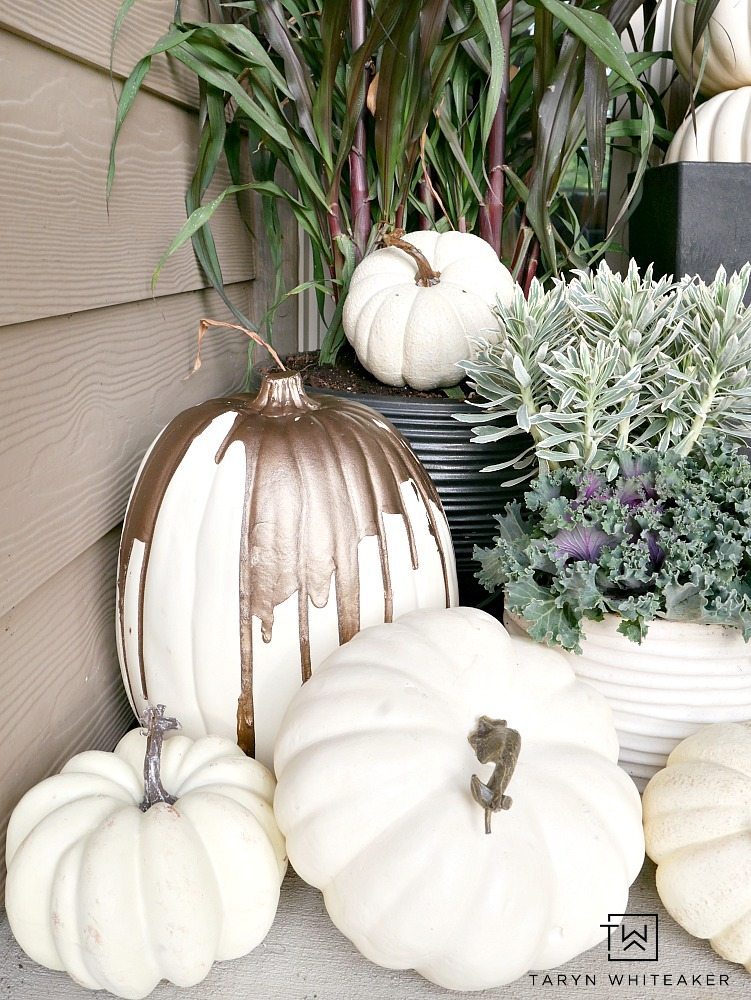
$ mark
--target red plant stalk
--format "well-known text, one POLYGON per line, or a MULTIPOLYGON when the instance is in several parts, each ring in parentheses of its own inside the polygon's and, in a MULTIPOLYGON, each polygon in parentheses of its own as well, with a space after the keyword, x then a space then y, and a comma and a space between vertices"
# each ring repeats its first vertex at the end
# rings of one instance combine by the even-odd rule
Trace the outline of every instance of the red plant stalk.
POLYGON ((505 57, 502 87, 489 138, 488 151, 488 185, 485 202, 480 211, 480 236, 491 245, 499 258, 501 254, 504 201, 504 172, 506 136, 506 121, 510 82, 510 43, 514 9, 514 0, 509 0, 499 12, 499 22, 505 57))
POLYGON ((336 238, 342 234, 341 225, 340 208, 338 200, 339 188, 338 182, 331 190, 327 219, 332 255, 332 261, 329 268, 333 282, 334 301, 338 302, 341 290, 338 281, 342 273, 344 265, 344 257, 336 238))
MULTIPOLYGON (((353 235, 358 261, 364 255, 371 229, 370 203, 367 178, 366 149, 365 109, 364 107, 356 127, 353 142, 348 158, 350 178, 350 194, 353 230, 353 235)), ((353 53, 364 43, 366 34, 367 0, 351 0, 350 13, 351 46, 353 53)), ((367 93, 369 74, 366 69, 363 81, 363 85, 367 93)))
POLYGON ((435 207, 432 187, 428 179, 424 178, 419 181, 418 191, 420 200, 425 207, 425 212, 420 214, 418 222, 418 228, 422 230, 429 230, 432 225, 432 220, 435 214, 435 207))

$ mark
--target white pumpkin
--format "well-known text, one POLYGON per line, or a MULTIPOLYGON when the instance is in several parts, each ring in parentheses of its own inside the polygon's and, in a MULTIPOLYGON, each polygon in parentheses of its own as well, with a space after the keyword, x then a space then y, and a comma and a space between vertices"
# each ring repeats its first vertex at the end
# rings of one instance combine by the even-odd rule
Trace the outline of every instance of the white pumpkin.
POLYGON ((246 955, 264 939, 274 919, 286 864, 285 847, 272 812, 274 779, 264 766, 244 755, 234 742, 210 735, 195 742, 180 734, 169 736, 160 748, 160 736, 173 721, 154 711, 149 738, 137 729, 127 734, 112 753, 90 751, 76 755, 56 774, 30 790, 15 808, 8 826, 6 908, 11 929, 26 954, 45 967, 66 971, 81 986, 127 998, 145 998, 163 978, 185 988, 203 980, 214 962, 246 955), (151 770, 144 781, 147 761, 151 770))
POLYGON ((343 312, 343 328, 362 365, 381 382, 394 386, 409 386, 420 391, 457 384, 465 375, 457 364, 474 356, 473 338, 498 339, 499 331, 492 309, 498 299, 508 303, 513 296, 514 280, 487 242, 471 234, 455 232, 414 231, 367 255, 354 270, 343 312), (425 264, 416 262, 402 247, 405 243, 425 258, 425 264))
MULTIPOLYGON (((708 29, 710 45, 700 85, 701 94, 711 96, 751 84, 751 0, 720 0, 710 19, 708 29)), ((692 56, 691 49, 695 8, 695 3, 678 0, 674 12, 671 39, 674 60, 680 72, 686 80, 690 79, 692 61, 694 84, 699 78, 705 43, 702 38, 692 56)))
POLYGON ((608 706, 598 692, 577 681, 562 655, 524 639, 511 637, 495 619, 476 609, 412 612, 393 624, 369 628, 334 653, 296 695, 286 715, 275 752, 277 821, 286 836, 290 861, 303 879, 322 890, 332 920, 369 960, 389 968, 414 968, 429 980, 450 989, 477 990, 508 983, 530 970, 555 967, 604 939, 609 916, 626 910, 629 886, 641 868, 644 853, 639 794, 628 776, 617 767, 618 744, 608 706))
POLYGON ((744 965, 751 973, 751 783, 751 722, 708 725, 681 742, 671 753, 666 768, 655 775, 645 789, 643 802, 647 854, 657 863, 656 883, 660 897, 670 915, 691 935, 709 940, 712 947, 724 959, 744 965))
POLYGON ((305 394, 298 373, 268 374, 257 395, 210 400, 178 415, 156 440, 139 471, 126 514, 118 570, 118 652, 126 686, 137 718, 149 702, 169 704, 189 737, 213 733, 237 740, 244 750, 270 765, 278 725, 291 696, 324 657, 361 627, 389 620, 417 607, 445 607, 457 602, 456 570, 448 525, 436 489, 404 438, 377 412, 348 400, 305 394))
POLYGON ((697 108, 696 115, 696 131, 690 115, 686 118, 677 131, 668 149, 665 162, 670 163, 684 161, 725 162, 751 162, 751 129, 747 124, 751 119, 751 85, 719 94, 697 108))

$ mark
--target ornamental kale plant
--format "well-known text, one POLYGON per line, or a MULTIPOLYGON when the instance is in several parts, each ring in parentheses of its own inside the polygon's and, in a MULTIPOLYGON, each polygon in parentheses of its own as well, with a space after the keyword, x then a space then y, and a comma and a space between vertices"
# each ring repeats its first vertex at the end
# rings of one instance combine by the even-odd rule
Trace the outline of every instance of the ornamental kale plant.
POLYGON ((516 483, 542 472, 573 464, 596 470, 609 466, 608 477, 616 475, 611 453, 618 450, 636 453, 673 450, 685 457, 709 434, 719 432, 741 443, 751 435, 751 310, 743 304, 751 266, 729 277, 721 267, 711 284, 688 276, 678 283, 666 278, 654 279, 651 267, 641 276, 633 261, 624 277, 611 271, 604 262, 594 273, 579 272, 571 282, 556 281, 548 291, 534 281, 526 300, 520 290, 509 305, 498 304, 496 312, 502 333, 497 345, 482 344, 476 360, 462 363, 476 392, 486 401, 477 405, 486 412, 462 418, 474 423, 475 440, 485 442, 525 434, 513 464, 520 473, 516 483))
POLYGON ((639 643, 654 618, 730 625, 742 629, 745 641, 751 638, 751 464, 738 445, 712 438, 688 457, 675 450, 662 454, 656 451, 638 456, 621 451, 608 457, 617 470, 610 482, 603 471, 568 467, 540 474, 521 503, 512 502, 498 518, 499 532, 493 548, 474 550, 481 563, 480 580, 488 590, 505 587, 505 609, 520 617, 533 639, 578 652, 586 619, 600 621, 608 611, 623 618, 618 631, 639 643))

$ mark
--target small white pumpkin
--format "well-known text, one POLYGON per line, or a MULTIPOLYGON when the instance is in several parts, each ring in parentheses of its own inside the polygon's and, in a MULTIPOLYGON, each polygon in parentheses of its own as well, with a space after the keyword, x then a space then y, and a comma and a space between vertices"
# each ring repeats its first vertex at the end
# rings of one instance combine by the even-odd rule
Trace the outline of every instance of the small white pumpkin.
POLYGON ((677 130, 666 155, 665 163, 685 161, 724 162, 751 162, 751 129, 747 124, 751 119, 751 85, 719 94, 697 108, 696 115, 696 131, 690 114, 677 130))
POLYGON ((331 920, 369 960, 388 968, 414 968, 427 979, 450 989, 477 990, 508 983, 530 970, 555 967, 603 940, 610 914, 625 912, 629 886, 640 870, 644 855, 639 794, 630 779, 617 766, 618 745, 608 705, 595 690, 577 681, 562 655, 523 638, 512 638, 494 618, 474 608, 410 612, 393 624, 369 628, 331 655, 291 701, 274 753, 278 780, 274 809, 296 872, 322 891, 331 920))
POLYGON ((666 768, 655 775, 644 792, 643 803, 647 853, 658 864, 656 878, 658 893, 669 914, 690 934, 710 941, 712 948, 724 959, 744 965, 751 973, 751 769, 751 722, 708 725, 679 744, 669 757, 666 768))
POLYGON ((79 985, 134 1000, 148 995, 163 978, 185 988, 203 980, 214 962, 246 955, 264 939, 273 921, 286 864, 285 846, 272 812, 274 779, 263 765, 247 757, 232 741, 210 735, 194 742, 179 733, 161 742, 165 732, 176 724, 159 709, 148 714, 149 736, 136 729, 127 734, 112 753, 89 751, 74 756, 60 772, 31 789, 16 806, 9 823, 6 850, 7 867, 6 908, 10 926, 21 947, 33 960, 50 969, 65 970, 79 985))
MULTIPOLYGON (((751 0, 720 0, 709 21, 708 30, 710 46, 700 86, 701 93, 710 96, 751 84, 751 0)), ((680 72, 686 80, 690 79, 692 61, 694 83, 699 79, 705 43, 702 38, 692 56, 691 47, 696 4, 680 0, 675 7, 672 29, 671 42, 674 60, 680 72)))
POLYGON ((343 312, 343 329, 361 364, 380 381, 391 386, 408 386, 420 390, 456 385, 465 375, 458 363, 473 356, 473 337, 497 341, 500 330, 491 310, 497 301, 510 302, 514 289, 514 280, 487 242, 471 234, 456 232, 415 231, 403 236, 385 236, 387 245, 368 254, 353 273, 343 312))

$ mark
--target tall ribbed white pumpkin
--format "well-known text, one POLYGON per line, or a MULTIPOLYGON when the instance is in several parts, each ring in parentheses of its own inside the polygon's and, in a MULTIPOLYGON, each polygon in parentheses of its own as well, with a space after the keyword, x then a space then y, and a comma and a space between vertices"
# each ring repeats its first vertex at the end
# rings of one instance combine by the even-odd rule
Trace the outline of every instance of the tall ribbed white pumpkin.
POLYGON ((670 163, 684 161, 723 162, 751 162, 751 85, 719 94, 700 106, 696 112, 696 130, 691 116, 687 117, 677 131, 668 149, 665 162, 670 163))
MULTIPOLYGON (((708 23, 709 49, 700 86, 701 94, 711 96, 751 84, 751 0, 720 0, 708 23)), ((671 45, 675 62, 683 77, 689 81, 693 62, 693 80, 698 81, 704 52, 704 38, 700 41, 695 51, 691 51, 694 20, 696 4, 680 0, 675 7, 673 18, 671 45)))
POLYGON ((381 415, 364 406, 327 396, 307 397, 298 374, 278 373, 266 377, 257 395, 210 400, 177 416, 156 439, 140 468, 126 514, 118 566, 117 641, 122 670, 133 709, 139 717, 149 702, 169 704, 189 737, 211 733, 235 738, 245 751, 270 764, 278 724, 294 691, 332 650, 365 626, 389 621, 412 609, 448 607, 457 603, 456 576, 449 531, 437 492, 409 445, 381 415))

